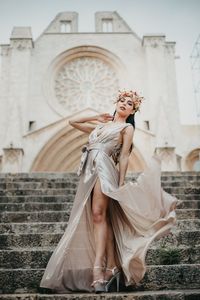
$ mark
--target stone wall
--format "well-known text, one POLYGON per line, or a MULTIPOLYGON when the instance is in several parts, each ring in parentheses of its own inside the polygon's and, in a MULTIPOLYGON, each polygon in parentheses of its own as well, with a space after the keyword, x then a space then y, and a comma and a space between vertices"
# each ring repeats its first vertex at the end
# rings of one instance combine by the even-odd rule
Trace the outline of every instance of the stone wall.
MULTIPOLYGON (((129 170, 138 170, 144 168, 155 151, 161 152, 163 156, 163 170, 169 171, 182 170, 191 170, 197 157, 188 162, 190 153, 195 150, 198 154, 200 130, 199 125, 195 129, 191 126, 181 126, 179 116, 175 64, 175 42, 168 42, 164 35, 158 34, 145 36, 141 39, 116 12, 97 12, 95 16, 96 32, 78 33, 78 14, 74 12, 64 12, 57 15, 40 36, 33 42, 30 27, 14 27, 9 45, 1 45, 2 61, 2 67, 1 82, 2 92, 0 96, 1 103, 0 136, 2 171, 8 171, 10 167, 6 165, 6 153, 15 149, 21 149, 20 159, 20 166, 14 168, 16 172, 33 170, 35 167, 34 163, 55 139, 60 134, 60 130, 65 132, 66 145, 72 139, 68 133, 67 120, 74 114, 106 112, 113 113, 115 108, 114 101, 119 88, 135 89, 146 98, 140 112, 136 114, 136 129, 134 139, 135 151, 130 159, 129 170)), ((85 139, 78 145, 74 139, 73 144, 79 154, 71 165, 65 166, 67 171, 76 169, 80 155, 80 149, 85 139)), ((37 171, 45 171, 44 166, 37 165, 37 171)), ((60 146, 55 144, 54 152, 58 151, 60 146)))

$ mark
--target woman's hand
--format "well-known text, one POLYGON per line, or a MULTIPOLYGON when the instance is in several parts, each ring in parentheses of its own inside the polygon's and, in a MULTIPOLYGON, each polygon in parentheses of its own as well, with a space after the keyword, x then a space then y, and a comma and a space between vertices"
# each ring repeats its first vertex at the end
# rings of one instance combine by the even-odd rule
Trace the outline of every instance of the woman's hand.
POLYGON ((113 116, 108 113, 104 113, 97 116, 97 121, 105 123, 105 122, 112 121, 113 120, 113 116))

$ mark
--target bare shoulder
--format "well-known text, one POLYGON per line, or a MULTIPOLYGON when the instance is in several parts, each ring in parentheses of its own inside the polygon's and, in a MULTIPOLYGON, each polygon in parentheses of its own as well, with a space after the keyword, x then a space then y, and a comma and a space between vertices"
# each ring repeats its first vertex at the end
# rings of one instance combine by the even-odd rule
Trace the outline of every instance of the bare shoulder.
POLYGON ((132 136, 134 132, 134 128, 131 124, 127 126, 122 130, 123 135, 132 136))

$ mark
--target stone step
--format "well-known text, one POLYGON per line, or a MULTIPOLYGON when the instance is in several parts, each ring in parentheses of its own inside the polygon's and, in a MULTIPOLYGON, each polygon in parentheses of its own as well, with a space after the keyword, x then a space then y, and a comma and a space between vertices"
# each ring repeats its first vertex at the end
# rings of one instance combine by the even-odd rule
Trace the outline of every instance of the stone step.
MULTIPOLYGON (((0 268, 7 269, 16 269, 21 268, 26 269, 35 268, 33 269, 40 268, 45 268, 55 247, 40 247, 22 248, 19 244, 20 248, 11 250, 0 250, 0 258, 1 264, 0 268)), ((146 257, 146 265, 160 265, 164 263, 169 265, 175 258, 176 264, 194 264, 199 262, 200 250, 200 244, 194 247, 190 246, 170 247, 166 248, 155 248, 152 246, 148 249, 146 257), (170 255, 174 255, 177 257, 165 258, 166 254, 170 255)))
MULTIPOLYGON (((33 189, 42 189, 59 188, 57 189, 64 188, 77 188, 78 184, 78 180, 67 179, 69 180, 51 181, 47 180, 35 181, 30 181, 26 182, 22 181, 16 182, 11 181, 11 182, 4 181, 0 182, 0 190, 7 190, 12 189, 10 190, 15 190, 26 189, 24 190, 33 189)), ((164 188, 175 188, 179 187, 186 188, 199 188, 200 184, 200 181, 185 181, 187 182, 181 181, 162 181, 160 185, 164 188)), ((136 180, 132 179, 126 179, 126 182, 130 181, 133 182, 136 180)))
POLYGON ((45 196, 47 195, 39 196, 4 196, 0 197, 0 203, 15 203, 36 202, 40 202, 44 203, 49 202, 47 203, 52 202, 56 203, 56 202, 60 203, 67 202, 73 202, 75 194, 73 190, 73 194, 63 195, 45 196))
POLYGON ((67 210, 69 211, 55 211, 57 212, 52 211, 34 212, 4 212, 0 214, 0 221, 5 223, 16 222, 21 222, 19 223, 26 222, 60 222, 68 221, 70 213, 70 209, 67 210))
MULTIPOLYGON (((68 202, 62 203, 55 203, 49 202, 51 203, 32 202, 29 203, 0 203, 0 211, 16 212, 20 211, 25 212, 48 210, 49 211, 65 211, 72 208, 72 203, 66 203, 68 202)), ((197 202, 196 200, 195 203, 197 202)))
POLYGON ((191 188, 185 187, 186 188, 182 187, 167 187, 169 188, 165 188, 164 190, 169 193, 172 194, 178 194, 176 195, 185 194, 191 194, 200 195, 200 187, 189 187, 191 188))
MULTIPOLYGON (((40 196, 45 195, 51 196, 60 195, 66 195, 71 194, 75 195, 76 191, 76 188, 72 188, 68 187, 69 188, 51 188, 31 189, 1 189, 0 192, 0 197, 5 196, 22 196, 31 195, 36 196, 36 195, 40 196)), ((171 187, 170 187, 163 189, 167 192, 173 195, 177 195, 180 199, 182 194, 193 196, 194 195, 198 195, 200 198, 200 188, 195 188, 171 187)))
POLYGON ((182 200, 178 205, 178 207, 176 208, 183 209, 200 209, 200 200, 182 200))
MULTIPOLYGON (((20 222, 20 223, 25 222, 53 222, 68 221, 70 213, 70 207, 69 207, 64 211, 49 211, 23 212, 25 211, 9 212, 5 211, 0 213, 0 221, 1 223, 20 222)), ((177 219, 191 219, 200 218, 200 209, 180 209, 178 208, 175 210, 177 215, 177 219)))
POLYGON ((75 195, 76 189, 72 188, 74 189, 67 188, 69 189, 65 189, 61 188, 63 189, 30 189, 10 190, 0 190, 0 197, 3 196, 24 196, 29 195, 40 196, 45 195, 49 196, 62 195, 66 195, 64 196, 71 195, 75 195))
MULTIPOLYGON (((0 173, 0 179, 3 180, 26 180, 24 179, 32 180, 36 180, 47 179, 51 180, 52 179, 56 180, 74 178, 79 178, 76 173, 77 172, 35 172, 31 173, 0 173)), ((198 176, 198 172, 188 173, 183 172, 183 175, 195 177, 198 176)), ((173 174, 177 176, 177 174, 181 175, 180 174, 182 173, 174 173, 173 172, 169 174, 169 175, 173 174)), ((136 175, 140 173, 138 172, 134 174, 136 175)), ((166 174, 163 175, 166 176, 166 174)), ((135 173, 130 173, 133 174, 135 173)))
MULTIPOLYGON (((180 265, 161 265, 157 266, 155 265, 147 266, 147 270, 144 277, 140 283, 138 287, 131 288, 138 291, 149 290, 176 289, 189 289, 192 285, 193 289, 198 289, 200 285, 200 264, 184 264, 180 265)), ((20 288, 20 293, 24 293, 24 286, 26 291, 34 293, 34 292, 49 291, 46 289, 41 289, 39 286, 40 281, 44 273, 44 269, 23 269, 0 269, 0 281, 2 285, 2 293, 17 293, 20 288)))
POLYGON ((182 194, 170 193, 179 199, 183 201, 184 200, 200 200, 200 195, 196 194, 191 194, 193 193, 189 194, 182 194))
MULTIPOLYGON (((66 221, 64 222, 44 222, 40 223, 36 222, 24 223, 0 223, 0 232, 1 234, 8 233, 13 233, 17 234, 26 233, 30 234, 33 233, 61 233, 65 230, 67 226, 67 222, 66 221)), ((200 228, 200 224, 196 223, 198 224, 193 225, 196 226, 199 228, 200 228)))
MULTIPOLYGON (((12 173, 1 173, 1 175, 0 177, 34 177, 34 178, 46 176, 47 174, 50 176, 55 178, 65 176, 77 176, 76 173, 76 171, 73 171, 69 172, 34 172, 26 173, 28 172, 12 173)), ((177 176, 183 175, 192 176, 198 176, 200 172, 196 171, 163 171, 160 173, 164 176, 176 175, 177 176)), ((131 176, 137 174, 142 173, 140 172, 134 172, 130 171, 130 172, 126 173, 131 176)))
POLYGON ((50 293, 50 294, 31 293, 31 294, 26 293, 24 294, 1 294, 1 300, 47 300, 105 300, 200 300, 200 289, 178 289, 176 290, 156 290, 148 291, 132 292, 124 293, 126 292, 114 293, 97 294, 91 293, 80 293, 60 294, 62 295, 50 293))
MULTIPOLYGON (((5 249, 10 250, 17 247, 23 247, 21 248, 28 247, 47 247, 56 246, 61 238, 65 230, 59 231, 57 227, 57 232, 49 233, 40 232, 30 233, 10 233, 0 234, 1 249, 5 249)), ((173 228, 172 232, 169 234, 152 243, 152 245, 159 246, 165 245, 174 246, 184 245, 188 246, 200 245, 200 230, 194 230, 186 231, 180 230, 173 228)))
POLYGON ((200 216, 200 209, 181 209, 179 208, 175 210, 177 215, 177 219, 193 219, 198 218, 199 220, 200 216))
MULTIPOLYGON (((50 211, 64 211, 72 207, 72 203, 70 202, 63 202, 59 203, 55 202, 47 202, 43 203, 39 202, 31 202, 27 203, 26 202, 22 203, 0 203, 0 211, 4 211, 13 212, 21 211, 26 212, 47 210, 50 211)), ((177 208, 178 209, 200 209, 200 200, 187 200, 180 202, 177 208)))
MULTIPOLYGON (((73 177, 78 178, 78 177, 75 170, 74 172, 44 172, 20 173, 1 173, 0 175, 0 179, 19 179, 19 178, 23 179, 30 178, 35 179, 40 178, 38 179, 49 177, 47 178, 53 179, 68 178, 73 177)), ((198 177, 200 180, 200 172, 192 171, 183 171, 185 172, 179 171, 162 171, 161 174, 162 178, 177 177, 179 178, 186 177, 189 179, 194 177, 198 177)), ((128 172, 126 177, 133 177, 137 176, 142 172, 128 172)))
POLYGON ((192 230, 199 230, 200 228, 200 220, 198 219, 183 219, 181 220, 177 220, 176 225, 176 227, 180 230, 184 230, 182 231, 187 230, 185 231, 192 230))
MULTIPOLYGON (((45 195, 39 196, 41 195, 35 196, 30 196, 32 195, 26 196, 0 196, 0 203, 24 203, 29 202, 33 203, 34 202, 49 203, 53 202, 54 203, 63 203, 68 202, 66 203, 72 202, 74 201, 75 193, 75 191, 72 191, 72 194, 64 195, 57 195, 49 196, 45 195)), ((179 195, 175 195, 176 197, 182 201, 191 201, 200 201, 200 195, 188 195, 183 194, 179 195)), ((196 204, 193 205, 196 206, 196 204)))
POLYGON ((166 244, 164 247, 154 248, 151 246, 147 251, 146 259, 145 260, 147 265, 156 265, 169 264, 173 264, 174 260, 177 264, 192 264, 199 263, 200 253, 200 237, 199 239, 199 245, 189 246, 184 246, 174 247, 173 243, 169 246, 166 244))
POLYGON ((200 195, 196 194, 198 195, 188 194, 189 195, 185 194, 181 194, 171 193, 171 195, 172 195, 181 200, 181 201, 188 200, 188 201, 191 200, 189 201, 194 200, 200 200, 200 195))
POLYGON ((48 182, 44 181, 34 182, 22 182, 0 183, 0 191, 3 190, 25 190, 44 189, 61 189, 72 188, 76 189, 79 182, 69 181, 70 180, 63 182, 48 182))
MULTIPOLYGON (((3 234, 7 233, 6 234, 10 233, 17 234, 28 233, 26 234, 35 233, 61 233, 65 230, 67 226, 67 222, 66 221, 64 222, 40 222, 19 223, 21 222, 15 223, 0 223, 0 233, 3 234)), ((198 219, 184 219, 182 220, 177 220, 177 222, 176 227, 180 230, 187 231, 192 230, 190 231, 200 230, 200 220, 198 219)))

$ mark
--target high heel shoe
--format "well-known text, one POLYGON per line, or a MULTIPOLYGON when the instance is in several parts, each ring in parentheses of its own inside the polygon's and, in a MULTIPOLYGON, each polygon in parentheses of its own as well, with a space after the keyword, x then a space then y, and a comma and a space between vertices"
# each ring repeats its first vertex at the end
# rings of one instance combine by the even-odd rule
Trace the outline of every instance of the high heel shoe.
POLYGON ((112 273, 112 277, 106 282, 105 289, 106 292, 110 292, 109 291, 112 285, 115 281, 116 279, 116 291, 119 292, 119 288, 120 278, 121 273, 117 267, 116 266, 112 269, 106 268, 107 271, 111 271, 112 273))
MULTIPOLYGON (((105 292, 105 288, 106 280, 105 282, 104 278, 99 278, 101 279, 94 280, 91 285, 93 288, 94 286, 95 293, 101 293, 105 292)), ((98 266, 94 266, 94 269, 100 269, 104 270, 104 267, 98 266)))

